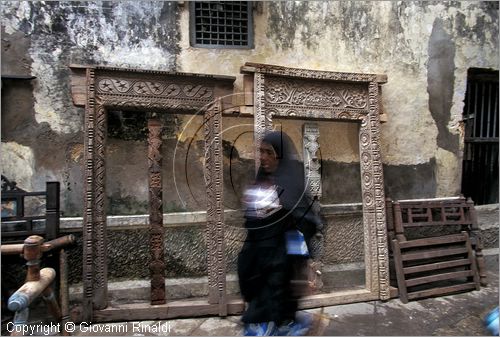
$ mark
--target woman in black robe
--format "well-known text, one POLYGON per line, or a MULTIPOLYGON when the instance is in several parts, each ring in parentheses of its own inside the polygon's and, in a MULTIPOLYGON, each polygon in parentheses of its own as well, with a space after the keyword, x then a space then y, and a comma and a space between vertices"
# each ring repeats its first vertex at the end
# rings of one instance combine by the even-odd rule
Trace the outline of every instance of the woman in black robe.
POLYGON ((257 174, 255 184, 246 195, 245 225, 248 231, 244 245, 238 257, 238 272, 240 289, 247 306, 242 318, 245 325, 245 335, 297 334, 301 331, 295 319, 298 299, 291 287, 291 280, 298 265, 305 265, 307 254, 291 255, 287 248, 286 233, 298 229, 304 236, 307 243, 321 225, 320 217, 312 212, 312 201, 307 196, 304 183, 303 165, 299 161, 294 147, 288 136, 282 132, 269 132, 263 139, 260 150, 260 167, 257 174))

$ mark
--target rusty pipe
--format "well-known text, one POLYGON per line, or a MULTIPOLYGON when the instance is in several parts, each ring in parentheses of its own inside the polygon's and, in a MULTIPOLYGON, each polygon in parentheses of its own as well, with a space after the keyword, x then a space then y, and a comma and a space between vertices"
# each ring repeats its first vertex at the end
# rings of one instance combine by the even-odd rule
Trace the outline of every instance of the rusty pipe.
POLYGON ((42 251, 45 252, 55 249, 59 249, 72 244, 75 243, 76 239, 74 235, 70 234, 71 235, 66 235, 50 241, 46 242, 42 245, 42 251))
POLYGON ((20 311, 29 306, 31 302, 39 296, 51 283, 55 278, 55 270, 51 268, 43 268, 40 272, 40 279, 37 281, 28 281, 22 286, 9 298, 8 303, 8 309, 12 311, 20 311))
MULTIPOLYGON (((41 244, 41 248, 42 252, 46 252, 55 249, 61 248, 75 243, 76 239, 74 235, 70 234, 41 244)), ((18 255, 23 254, 25 244, 5 244, 0 246, 2 255, 18 255)))
POLYGON ((32 235, 25 239, 24 243, 23 256, 26 261, 27 268, 27 272, 26 281, 38 281, 40 278, 40 261, 43 254, 41 248, 44 238, 40 236, 36 235, 32 235))

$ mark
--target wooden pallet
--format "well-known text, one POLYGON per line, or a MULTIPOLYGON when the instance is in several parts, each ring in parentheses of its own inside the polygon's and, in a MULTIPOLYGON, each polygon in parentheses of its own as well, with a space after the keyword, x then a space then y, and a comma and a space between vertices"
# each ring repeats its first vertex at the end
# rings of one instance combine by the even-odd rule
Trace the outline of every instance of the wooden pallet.
MULTIPOLYGON (((400 200, 392 201, 389 197, 386 201, 387 215, 387 228, 389 242, 396 238, 400 242, 429 237, 457 234, 465 230, 469 235, 480 278, 480 285, 487 286, 486 272, 480 232, 473 201, 460 196, 459 197, 405 200, 400 200)), ((392 249, 389 254, 392 256, 392 249)))
POLYGON ((403 303, 416 299, 450 294, 463 291, 480 290, 479 277, 475 259, 472 250, 471 242, 467 232, 463 231, 459 234, 404 241, 392 239, 392 246, 400 298, 403 303))

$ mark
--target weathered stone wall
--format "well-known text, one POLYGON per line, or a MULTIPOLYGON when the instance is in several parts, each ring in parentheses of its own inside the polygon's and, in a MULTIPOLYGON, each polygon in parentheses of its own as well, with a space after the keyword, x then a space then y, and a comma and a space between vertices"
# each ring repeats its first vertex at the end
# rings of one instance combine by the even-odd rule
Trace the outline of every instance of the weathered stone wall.
MULTIPOLYGON (((207 276, 205 229, 205 224, 199 222, 205 214, 193 214, 185 213, 176 219, 170 215, 166 215, 167 222, 164 240, 165 244, 166 278, 170 278, 207 276), (171 223, 179 220, 186 222, 180 223, 171 223)), ((107 233, 108 237, 108 277, 113 280, 134 279, 146 279, 150 277, 149 264, 149 230, 147 226, 147 216, 142 219, 134 218, 123 219, 120 221, 110 220, 110 228, 107 233)), ((327 270, 336 265, 357 264, 364 265, 364 253, 362 213, 359 205, 353 210, 348 212, 329 209, 325 210, 324 244, 320 260, 327 270)), ((235 212, 226 216, 227 220, 225 225, 226 249, 226 260, 229 273, 236 273, 237 256, 240 251, 246 236, 246 232, 242 227, 242 214, 235 212)), ((73 220, 63 220, 63 230, 65 234, 72 233, 77 238, 75 246, 69 251, 69 283, 81 282, 82 272, 81 258, 82 254, 82 244, 81 227, 73 220)))
MULTIPOLYGON (((387 120, 381 131, 381 150, 385 174, 386 194, 394 199, 448 196, 457 195, 460 191, 463 140, 461 119, 468 67, 498 68, 498 4, 494 2, 379 2, 365 1, 311 2, 272 2, 254 3, 255 48, 242 50, 193 48, 189 46, 189 3, 145 1, 137 2, 20 2, 2 3, 2 75, 36 75, 34 80, 2 80, 2 172, 28 190, 42 190, 46 180, 62 181, 62 208, 65 216, 82 215, 83 183, 83 109, 74 107, 70 95, 70 64, 85 64, 217 74, 237 76, 235 90, 242 90, 242 78, 238 69, 247 61, 322 70, 388 74, 388 82, 382 88, 382 100, 387 120)), ((144 214, 147 208, 146 145, 142 118, 118 111, 110 113, 107 171, 108 214, 144 214)), ((201 210, 205 208, 203 178, 201 174, 203 146, 200 117, 165 116, 164 181, 165 211, 201 210)), ((323 204, 361 201, 357 125, 329 122, 320 124, 320 141, 324 181, 323 204)), ((224 118, 225 194, 227 208, 237 208, 240 193, 245 183, 251 180, 252 164, 251 138, 252 118, 224 118)), ((291 134, 297 148, 301 149, 301 121, 281 121, 284 130, 291 134)), ((242 104, 241 97, 235 97, 234 104, 242 104)))

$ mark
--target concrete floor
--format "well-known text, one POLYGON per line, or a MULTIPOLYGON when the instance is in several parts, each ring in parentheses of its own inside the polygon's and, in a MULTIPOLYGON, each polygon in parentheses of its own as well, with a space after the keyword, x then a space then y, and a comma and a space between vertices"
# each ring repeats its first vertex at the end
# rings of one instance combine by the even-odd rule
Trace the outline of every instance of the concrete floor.
MULTIPOLYGON (((403 303, 398 299, 394 299, 384 302, 378 301, 332 306, 319 309, 307 310, 315 315, 317 322, 310 334, 315 335, 346 336, 361 336, 365 335, 378 336, 477 336, 490 335, 489 331, 484 327, 483 320, 488 312, 499 305, 498 278, 498 255, 491 256, 487 264, 489 285, 476 291, 403 303)), ((117 335, 117 329, 121 329, 118 335, 138 336, 167 335, 175 336, 182 335, 197 336, 201 335, 210 336, 233 336, 242 335, 243 331, 238 316, 223 318, 214 317, 190 319, 180 319, 165 321, 148 321, 92 325, 92 331, 75 331, 76 336, 117 335), (113 333, 107 333, 105 329, 115 329, 113 333)))

